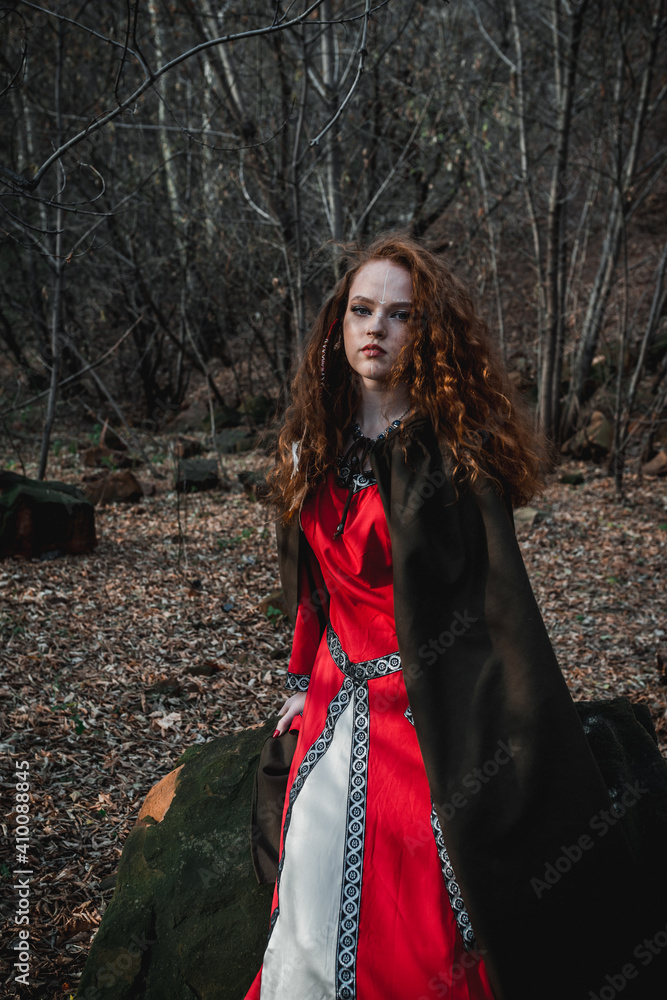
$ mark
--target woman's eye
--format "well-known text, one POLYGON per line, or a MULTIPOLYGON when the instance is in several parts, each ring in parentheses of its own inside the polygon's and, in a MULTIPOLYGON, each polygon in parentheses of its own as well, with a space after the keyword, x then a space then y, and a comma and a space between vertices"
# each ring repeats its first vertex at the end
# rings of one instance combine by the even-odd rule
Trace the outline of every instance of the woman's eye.
POLYGON ((397 319, 402 322, 407 322, 409 318, 409 312, 405 311, 400 311, 394 314, 397 319))
POLYGON ((361 315, 369 315, 370 311, 366 307, 359 305, 352 307, 351 311, 356 314, 361 315))

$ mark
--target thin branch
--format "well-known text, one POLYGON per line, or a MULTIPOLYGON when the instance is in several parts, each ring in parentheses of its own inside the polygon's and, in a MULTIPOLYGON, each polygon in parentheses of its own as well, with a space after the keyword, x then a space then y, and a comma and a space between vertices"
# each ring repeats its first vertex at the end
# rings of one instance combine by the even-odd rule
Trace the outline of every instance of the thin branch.
MULTIPOLYGON (((24 194, 35 189, 53 164, 62 158, 65 153, 82 141, 122 115, 163 75, 193 56, 210 48, 240 40, 268 35, 291 28, 309 21, 311 16, 321 5, 324 0, 315 0, 301 13, 289 20, 282 20, 267 26, 208 39, 178 55, 154 71, 150 71, 140 51, 129 47, 55 11, 49 10, 27 0, 18 0, 24 5, 43 14, 73 25, 105 42, 127 51, 140 63, 145 75, 143 82, 124 100, 113 109, 92 120, 86 128, 73 136, 51 154, 30 179, 21 176, 0 164, 0 178, 18 193, 24 194)), ((365 13, 318 23, 344 24, 363 19, 367 22, 369 15, 386 6, 389 0, 382 0, 371 8, 370 0, 366 0, 365 13)), ((355 83, 339 112, 343 110, 356 85, 355 83)), ((332 126, 333 120, 326 130, 332 126)))
POLYGON ((278 225, 280 224, 259 206, 256 203, 252 198, 246 187, 243 172, 243 156, 241 153, 239 163, 239 184, 244 197, 250 206, 262 218, 274 225, 278 225))
MULTIPOLYGON (((142 458, 153 472, 155 472, 153 464, 143 448, 139 440, 133 440, 133 434, 119 406, 104 383, 94 370, 94 366, 88 366, 87 372, 92 378, 99 390, 106 398, 121 423, 125 429, 126 435, 125 439, 121 438, 131 451, 136 449, 142 458)), ((82 362, 86 362, 85 358, 78 349, 72 340, 67 337, 63 337, 64 341, 72 353, 82 362)))
POLYGON ((22 74, 26 63, 28 47, 27 38, 27 31, 26 36, 18 67, 12 77, 2 91, 0 91, 0 99, 8 93, 16 86, 17 82, 22 74))
POLYGON ((371 9, 371 5, 370 0, 366 0, 364 16, 362 36, 359 51, 359 60, 356 75, 346 96, 333 116, 321 131, 310 143, 311 147, 317 145, 322 138, 333 126, 341 116, 344 110, 350 101, 361 79, 364 69, 365 59, 368 53, 366 48, 366 44, 368 25, 371 9))
MULTIPOLYGON (((58 390, 70 383, 79 379, 89 371, 102 365, 120 346, 123 342, 134 330, 144 317, 143 312, 113 346, 106 351, 100 358, 95 361, 88 364, 75 373, 58 382, 58 390)), ((50 390, 44 390, 44 391, 22 402, 0 412, 0 418, 17 411, 19 411, 32 404, 49 395, 50 390)))
POLYGON ((431 91, 428 97, 425 105, 416 123, 411 134, 400 155, 371 200, 350 230, 352 236, 356 233, 364 220, 387 187, 403 162, 421 126, 435 91, 435 86, 431 91))
MULTIPOLYGON (((0 207, 5 213, 22 231, 29 230, 39 234, 41 238, 45 235, 57 235, 58 229, 46 230, 41 227, 31 225, 12 213, 0 200, 0 207)), ((57 203, 49 203, 58 208, 57 203)), ((11 235, 5 231, 4 235, 11 235)), ((90 213, 95 215, 100 213, 90 213)), ((36 240, 35 243, 41 242, 36 240)), ((19 245, 25 246, 23 243, 19 245)))
POLYGON ((480 32, 498 56, 510 69, 513 73, 517 73, 517 65, 503 53, 493 39, 485 29, 476 6, 471 0, 469 0, 469 5, 473 12, 480 32))
POLYGON ((650 309, 634 370, 627 390, 625 406, 628 421, 635 399, 637 390, 644 365, 647 353, 653 342, 659 319, 663 310, 667 293, 664 289, 665 274, 667 269, 667 240, 665 242, 656 272, 654 292, 650 309))
MULTIPOLYGON (((15 179, 16 175, 0 166, 0 172, 15 183, 21 192, 34 190, 52 165, 60 159, 67 151, 92 134, 98 131, 127 111, 160 77, 193 56, 210 48, 244 39, 273 34, 306 22, 324 0, 315 0, 305 10, 290 20, 282 23, 230 34, 206 40, 182 53, 165 63, 153 72, 150 72, 138 53, 128 48, 141 64, 146 76, 142 83, 123 101, 114 108, 94 119, 89 126, 65 142, 47 158, 31 179, 22 178, 19 184, 15 179)), ((25 5, 42 13, 84 28, 75 21, 25 0, 19 0, 25 5)), ((332 23, 340 23, 344 20, 357 20, 361 17, 367 18, 370 11, 370 0, 366 0, 366 10, 363 15, 337 20, 332 23)), ((104 41, 109 41, 105 37, 89 29, 85 28, 104 41)), ((386 0, 375 8, 385 6, 386 0)), ((122 44, 114 41, 115 45, 122 48, 122 44)))
POLYGON ((125 66, 128 52, 130 32, 130 21, 131 17, 130 0, 126 0, 126 21, 125 40, 123 45, 123 49, 114 84, 114 95, 120 105, 121 99, 119 91, 122 74, 125 66))

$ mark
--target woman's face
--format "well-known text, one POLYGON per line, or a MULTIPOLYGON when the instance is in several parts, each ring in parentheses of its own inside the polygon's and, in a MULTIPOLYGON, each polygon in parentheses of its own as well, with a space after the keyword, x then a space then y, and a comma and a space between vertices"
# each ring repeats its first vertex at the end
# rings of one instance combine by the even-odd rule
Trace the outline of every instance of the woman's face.
POLYGON ((356 274, 350 287, 347 307, 343 322, 344 345, 347 359, 351 367, 363 380, 373 382, 387 378, 402 348, 409 338, 408 326, 412 297, 412 281, 410 273, 405 267, 390 261, 379 259, 365 264, 356 274))

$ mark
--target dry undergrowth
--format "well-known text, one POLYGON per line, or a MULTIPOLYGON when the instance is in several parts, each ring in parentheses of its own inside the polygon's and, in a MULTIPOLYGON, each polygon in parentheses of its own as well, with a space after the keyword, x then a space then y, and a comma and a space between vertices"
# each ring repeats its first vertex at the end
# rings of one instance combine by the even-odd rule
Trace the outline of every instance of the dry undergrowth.
MULTIPOLYGON (((276 712, 282 702, 290 636, 286 621, 259 611, 257 602, 278 585, 271 516, 239 489, 197 495, 181 501, 180 525, 169 465, 157 455, 157 493, 136 505, 97 509, 98 546, 93 555, 28 561, 8 560, 0 564, 0 704, 4 755, 2 827, 6 846, 12 845, 15 818, 10 805, 15 761, 28 760, 32 792, 31 977, 40 998, 67 997, 74 992, 91 939, 112 890, 99 885, 116 871, 123 842, 150 787, 167 772, 186 747, 252 724, 276 712)), ((523 552, 553 643, 575 698, 586 699, 624 695, 650 706, 664 748, 667 744, 667 691, 663 675, 666 651, 663 580, 667 519, 664 482, 630 482, 626 503, 616 502, 611 480, 584 466, 584 486, 564 486, 554 478, 540 507, 546 518, 520 535, 523 552)), ((77 455, 62 453, 49 469, 49 476, 77 483, 82 473, 77 455)), ((226 474, 235 483, 238 471, 260 467, 261 455, 226 458, 226 474)), ((13 974, 7 962, 3 995, 14 996, 13 974)), ((8 888, 13 856, 6 849, 3 882, 8 888)), ((12 908, 2 914, 13 924, 12 908)))

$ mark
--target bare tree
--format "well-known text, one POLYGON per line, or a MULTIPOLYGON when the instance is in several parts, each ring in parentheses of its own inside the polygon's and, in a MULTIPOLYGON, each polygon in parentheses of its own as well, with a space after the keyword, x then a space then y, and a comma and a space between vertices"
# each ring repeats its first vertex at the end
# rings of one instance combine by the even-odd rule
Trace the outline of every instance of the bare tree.
MULTIPOLYGON (((538 350, 538 418, 547 433, 556 440, 570 434, 588 389, 592 362, 602 330, 618 264, 622 234, 665 167, 667 150, 659 148, 642 162, 640 153, 648 125, 652 124, 665 91, 655 92, 654 75, 658 63, 664 1, 656 0, 649 17, 623 6, 609 10, 594 0, 565 5, 553 0, 520 9, 514 0, 507 0, 505 21, 502 4, 494 23, 473 2, 469 3, 480 35, 497 61, 509 74, 509 92, 515 96, 514 117, 518 156, 514 176, 520 180, 531 243, 535 283, 535 309, 538 350), (616 127, 599 130, 600 115, 617 114, 616 127), (597 275, 589 288, 583 278, 595 253, 597 275), (606 77, 612 56, 616 70, 611 102, 604 95, 611 93, 606 77), (567 397, 561 413, 565 364, 571 356, 567 397), (532 60, 528 90, 526 51, 532 60), (551 68, 542 56, 550 53, 551 68)), ((486 225, 499 204, 498 192, 487 194, 486 172, 480 172, 480 157, 477 152, 477 175, 486 225)), ((472 153, 480 149, 478 135, 472 153)))
MULTIPOLYGON (((619 121, 612 135, 612 150, 615 169, 609 180, 610 209, 607 218, 603 246, 598 269, 590 296, 574 361, 570 385, 563 413, 562 430, 565 435, 574 425, 585 391, 585 386, 596 349, 616 271, 624 228, 650 190, 667 163, 667 157, 664 149, 647 164, 642 164, 642 177, 639 186, 635 189, 640 163, 640 150, 644 139, 659 42, 663 30, 664 0, 656 0, 648 33, 648 47, 640 77, 636 100, 625 113, 633 124, 629 144, 625 149, 623 124, 619 121)), ((627 41, 626 33, 634 26, 627 21, 621 8, 618 13, 615 100, 616 108, 623 109, 621 91, 626 73, 627 41)), ((664 87, 652 109, 653 114, 664 93, 664 87)), ((642 49, 646 40, 642 36, 642 49)))
MULTIPOLYGON (((0 346, 17 370, 24 401, 50 383, 55 415, 58 386, 75 391, 77 371, 108 355, 108 371, 86 376, 85 400, 107 407, 110 399, 153 424, 180 405, 192 368, 204 371, 212 403, 238 402, 258 385, 285 403, 291 367, 302 348, 311 318, 337 273, 336 252, 321 249, 328 242, 360 239, 382 228, 403 226, 449 253, 454 265, 470 277, 511 364, 519 354, 527 380, 537 373, 539 417, 555 438, 567 432, 591 389, 591 360, 606 343, 623 279, 616 281, 624 232, 629 246, 627 353, 637 364, 633 402, 653 353, 642 345, 650 303, 636 288, 633 234, 659 184, 666 156, 659 132, 664 57, 658 43, 664 0, 652 0, 652 10, 591 0, 569 5, 550 0, 428 4, 420 0, 322 0, 292 4, 218 4, 208 0, 151 0, 147 5, 59 7, 19 0, 5 17, 0 58, 7 90, 0 102, 7 143, 0 156, 0 206, 6 211, 2 262, 12 281, 0 284, 0 346), (54 100, 55 58, 40 59, 60 27, 64 31, 59 118, 54 100), (55 302, 59 301, 60 371, 52 364, 55 302), (212 378, 212 360, 224 363, 223 383, 212 378), (569 388, 564 422, 559 419, 564 387, 569 388)), ((643 270, 654 269, 660 250, 650 246, 643 270)))

